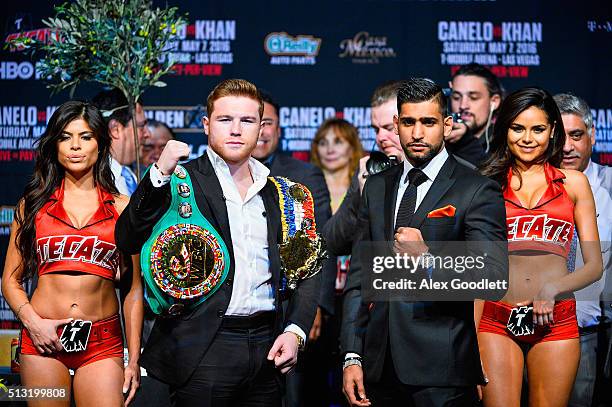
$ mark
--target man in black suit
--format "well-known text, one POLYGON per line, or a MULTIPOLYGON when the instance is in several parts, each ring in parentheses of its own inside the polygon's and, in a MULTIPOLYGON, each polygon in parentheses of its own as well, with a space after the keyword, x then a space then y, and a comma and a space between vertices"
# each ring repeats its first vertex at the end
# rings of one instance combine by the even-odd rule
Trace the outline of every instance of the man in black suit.
MULTIPOLYGON (((444 147, 444 138, 452 129, 452 117, 445 115, 447 102, 440 87, 427 79, 416 78, 406 81, 398 91, 398 114, 393 120, 406 157, 403 164, 369 177, 364 187, 360 218, 364 225, 362 242, 392 242, 396 252, 408 252, 412 256, 425 254, 430 241, 473 241, 502 242, 506 240, 505 209, 500 187, 447 153, 444 147), (439 218, 427 217, 430 212, 449 205, 454 208, 454 214, 439 218)), ((432 301, 424 302, 392 301, 361 304, 362 287, 358 284, 346 294, 346 300, 357 305, 345 312, 361 315, 346 315, 345 319, 350 326, 343 329, 353 334, 343 338, 343 350, 348 353, 344 365, 344 391, 352 406, 377 405, 444 406, 470 406, 477 400, 476 386, 484 381, 481 367, 474 323, 473 302, 450 302, 432 301)), ((485 264, 486 276, 492 279, 507 278, 507 261, 502 258, 487 258, 485 264)), ((360 265, 360 253, 353 251, 351 273, 373 273, 360 265)))
MULTIPOLYGON (((174 405, 204 406, 235 405, 280 406, 280 373, 286 373, 296 364, 299 345, 303 345, 314 318, 319 287, 318 275, 300 282, 284 307, 283 300, 278 242, 281 238, 279 198, 275 187, 267 178, 270 170, 250 156, 260 134, 263 103, 255 86, 245 80, 231 79, 220 82, 207 98, 207 116, 203 121, 209 144, 206 154, 184 165, 193 183, 195 201, 200 211, 220 234, 229 251, 230 269, 223 286, 198 307, 178 317, 157 319, 141 359, 148 373, 169 384, 174 405)), ((151 233, 154 225, 168 209, 171 196, 168 181, 180 158, 189 155, 187 144, 172 140, 167 144, 158 161, 144 178, 117 223, 116 230, 117 245, 126 252, 137 253, 151 233)))

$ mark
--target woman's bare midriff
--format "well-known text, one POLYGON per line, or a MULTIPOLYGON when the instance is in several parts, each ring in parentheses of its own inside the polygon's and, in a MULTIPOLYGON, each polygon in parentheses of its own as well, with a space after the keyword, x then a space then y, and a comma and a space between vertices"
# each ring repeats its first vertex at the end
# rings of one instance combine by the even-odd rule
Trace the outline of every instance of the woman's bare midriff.
POLYGON ((558 255, 537 253, 532 252, 530 253, 514 253, 509 256, 509 288, 506 294, 501 301, 513 305, 534 299, 546 283, 555 281, 567 274, 566 259, 558 255))
POLYGON ((119 310, 119 306, 113 281, 94 275, 72 272, 64 273, 50 273, 39 277, 38 284, 32 297, 31 303, 34 309, 40 317, 48 319, 59 319, 70 318, 88 320, 93 322, 107 318, 117 314, 119 310))

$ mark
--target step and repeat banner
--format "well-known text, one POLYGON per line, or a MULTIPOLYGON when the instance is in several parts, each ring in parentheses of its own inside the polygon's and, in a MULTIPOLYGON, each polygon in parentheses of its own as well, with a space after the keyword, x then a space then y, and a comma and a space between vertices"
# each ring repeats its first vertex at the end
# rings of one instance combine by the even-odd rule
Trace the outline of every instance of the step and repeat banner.
MULTIPOLYGON (((559 1, 554 3, 535 1, 457 1, 415 0, 272 2, 210 2, 169 0, 168 4, 188 14, 188 25, 179 28, 172 55, 178 62, 173 76, 165 77, 168 87, 148 90, 144 95, 147 116, 164 122, 174 129, 179 139, 190 144, 192 159, 202 154, 207 143, 199 120, 205 113, 205 98, 216 83, 225 78, 238 77, 248 79, 269 92, 280 103, 281 148, 299 158, 307 160, 311 141, 319 125, 328 117, 342 117, 357 126, 366 152, 374 149, 374 133, 370 126, 369 96, 376 86, 385 81, 413 76, 426 76, 444 85, 460 65, 475 62, 488 66, 500 79, 507 92, 528 85, 539 85, 553 93, 570 91, 586 99, 592 107, 596 129, 595 161, 612 165, 612 113, 610 75, 612 71, 612 14, 606 1, 559 1)), ((24 53, 3 48, 0 52, 0 259, 3 264, 14 207, 32 170, 35 145, 54 109, 69 98, 67 92, 52 96, 36 69, 36 61, 24 53)), ((41 20, 53 14, 53 2, 21 0, 3 3, 1 13, 2 41, 21 34, 43 39, 50 35, 41 20)), ((0 328, 14 328, 13 314, 0 298, 0 328)), ((77 88, 75 98, 92 98, 101 88, 93 84, 77 88)))

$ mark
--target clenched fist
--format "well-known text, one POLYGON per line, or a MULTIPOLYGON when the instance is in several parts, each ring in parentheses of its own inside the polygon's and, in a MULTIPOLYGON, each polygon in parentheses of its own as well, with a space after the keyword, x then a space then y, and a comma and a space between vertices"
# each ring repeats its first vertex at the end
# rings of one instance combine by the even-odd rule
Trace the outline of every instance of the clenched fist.
POLYGON ((176 167, 179 161, 188 158, 190 153, 189 146, 185 143, 175 140, 169 140, 163 150, 157 163, 159 169, 163 175, 171 175, 176 167))
POLYGON ((417 257, 428 251, 428 247, 425 243, 419 229, 407 227, 399 227, 394 236, 394 248, 396 253, 404 253, 410 256, 417 257))

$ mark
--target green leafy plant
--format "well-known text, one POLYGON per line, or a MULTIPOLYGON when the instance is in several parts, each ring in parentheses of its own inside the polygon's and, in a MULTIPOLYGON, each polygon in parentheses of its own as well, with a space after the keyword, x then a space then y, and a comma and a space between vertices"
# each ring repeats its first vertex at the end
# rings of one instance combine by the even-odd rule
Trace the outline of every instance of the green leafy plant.
POLYGON ((140 180, 139 143, 135 115, 135 106, 143 92, 150 86, 167 86, 160 79, 172 70, 174 62, 168 55, 176 38, 177 31, 186 21, 184 16, 179 15, 176 7, 162 9, 153 7, 150 0, 77 0, 55 7, 55 16, 42 21, 55 33, 45 42, 26 37, 18 37, 10 41, 8 45, 43 54, 37 66, 39 73, 50 82, 46 85, 55 93, 69 88, 71 98, 77 85, 83 82, 97 82, 106 86, 119 88, 126 97, 132 120, 136 150, 137 175, 140 180))

